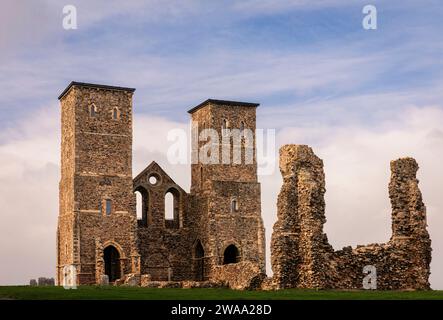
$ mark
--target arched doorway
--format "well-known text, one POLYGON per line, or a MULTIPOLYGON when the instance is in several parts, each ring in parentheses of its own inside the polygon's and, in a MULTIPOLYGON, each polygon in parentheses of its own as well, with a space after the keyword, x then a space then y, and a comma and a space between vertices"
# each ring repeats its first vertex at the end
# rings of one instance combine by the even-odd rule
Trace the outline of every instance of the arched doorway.
POLYGON ((194 270, 195 280, 198 281, 203 281, 204 279, 204 249, 200 241, 201 240, 198 240, 195 246, 194 253, 194 270))
POLYGON ((236 263, 240 261, 240 256, 239 251, 235 245, 231 244, 225 249, 224 254, 223 264, 225 264, 236 263))
POLYGON ((121 277, 120 262, 120 255, 118 251, 114 246, 110 245, 104 249, 105 274, 109 276, 109 282, 113 282, 121 277))

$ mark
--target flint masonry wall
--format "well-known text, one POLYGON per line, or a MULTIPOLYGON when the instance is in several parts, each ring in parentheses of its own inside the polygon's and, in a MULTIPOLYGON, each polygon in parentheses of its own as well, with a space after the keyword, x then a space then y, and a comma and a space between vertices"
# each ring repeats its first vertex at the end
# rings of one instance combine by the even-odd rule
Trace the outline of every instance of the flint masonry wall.
POLYGON ((285 145, 280 150, 280 168, 283 178, 283 183, 278 199, 278 219, 274 226, 271 245, 271 262, 274 273, 273 284, 276 288, 320 288, 361 289, 364 275, 363 269, 367 264, 377 267, 377 289, 429 289, 429 281, 431 254, 430 238, 426 228, 426 211, 416 177, 418 166, 413 158, 404 158, 391 162, 391 180, 389 184, 389 192, 392 208, 392 236, 388 243, 344 248, 338 251, 334 251, 323 231, 325 220, 325 179, 322 160, 315 155, 310 147, 303 145, 285 145))
POLYGON ((105 273, 104 250, 111 245, 119 255, 113 258, 112 267, 119 275, 138 271, 138 256, 136 244, 136 230, 135 199, 132 189, 132 97, 133 89, 84 84, 72 83, 59 98, 61 102, 62 124, 62 168, 60 186, 60 210, 58 230, 57 264, 59 284, 63 267, 73 263, 77 268, 79 284, 90 284, 97 283, 100 275, 105 273))
MULTIPOLYGON (((131 283, 152 281, 212 280, 215 266, 241 261, 254 263, 264 273, 265 250, 264 230, 261 216, 260 185, 257 180, 257 166, 255 158, 255 138, 251 147, 254 155, 252 163, 246 164, 243 156, 242 163, 234 164, 191 164, 191 194, 187 193, 179 186, 154 162, 132 180, 132 96, 135 89, 84 83, 72 82, 60 96, 62 120, 60 207, 57 234, 57 281, 62 284, 63 267, 73 265, 77 268, 78 284, 101 284, 106 273, 111 284, 131 283), (165 195, 168 191, 174 195, 174 219, 165 219, 165 195), (142 194, 142 217, 138 221, 136 211, 136 198, 134 191, 142 194), (158 180, 154 184, 149 181, 152 175, 158 180), (230 260, 226 260, 226 252, 230 253, 230 260), (232 211, 233 198, 237 204, 232 211)), ((221 137, 221 129, 223 125, 230 129, 250 128, 255 135, 255 110, 258 104, 215 100, 208 100, 189 111, 201 130, 207 128, 215 128, 221 137)), ((222 145, 215 141, 215 145, 221 150, 222 145)))
MULTIPOLYGON (((257 168, 255 148, 256 109, 259 104, 228 101, 208 100, 189 111, 193 122, 198 125, 197 136, 193 136, 194 143, 199 151, 208 141, 198 141, 198 135, 205 129, 214 129, 217 133, 220 141, 211 141, 219 150, 218 163, 202 163, 199 158, 191 164, 191 189, 190 198, 191 210, 196 213, 195 219, 200 222, 196 235, 204 250, 204 279, 211 279, 217 266, 225 263, 225 254, 228 247, 233 246, 238 250, 237 261, 253 261, 264 273, 265 267, 265 236, 263 223, 261 215, 260 184, 257 180, 257 168), (245 138, 242 143, 242 155, 240 164, 233 163, 233 147, 231 147, 229 164, 222 164, 222 138, 224 134, 222 128, 239 130, 242 128, 251 130, 253 142, 250 146, 253 155, 252 164, 245 163, 245 138), (232 203, 235 199, 237 203, 237 210, 232 210, 232 203)), ((233 139, 227 139, 228 143, 233 144, 233 139)))

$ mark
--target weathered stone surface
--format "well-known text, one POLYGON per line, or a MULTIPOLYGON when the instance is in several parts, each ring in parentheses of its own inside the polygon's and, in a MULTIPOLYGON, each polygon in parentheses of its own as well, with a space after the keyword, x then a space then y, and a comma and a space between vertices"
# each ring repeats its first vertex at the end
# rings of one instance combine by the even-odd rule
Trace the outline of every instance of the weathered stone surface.
POLYGON ((133 274, 129 274, 125 275, 124 280, 124 285, 131 286, 140 286, 141 284, 141 278, 140 274, 136 274, 132 273, 133 274))
POLYGON ((242 262, 217 266, 214 267, 213 276, 212 280, 221 284, 227 286, 232 289, 239 290, 253 290, 260 289, 263 281, 266 277, 266 275, 258 265, 252 262, 248 261, 242 261, 242 262))
POLYGON ((151 275, 147 274, 142 274, 141 277, 140 285, 143 287, 149 286, 148 285, 152 280, 152 279, 151 275))
POLYGON ((226 284, 218 282, 212 281, 183 281, 182 284, 182 288, 186 289, 193 288, 226 288, 227 286, 226 284))
POLYGON ((104 286, 108 286, 109 284, 109 276, 107 275, 102 275, 101 274, 100 279, 99 285, 104 286))
POLYGON ((430 238, 426 228, 426 212, 416 177, 418 166, 413 158, 404 158, 391 162, 391 180, 389 184, 389 194, 392 206, 392 236, 389 242, 382 244, 373 244, 365 246, 349 247, 336 251, 329 245, 327 237, 323 232, 323 226, 325 222, 325 204, 324 200, 325 182, 322 162, 307 145, 285 145, 280 150, 280 168, 283 178, 283 184, 278 200, 278 219, 274 226, 271 248, 273 275, 272 284, 268 283, 263 288, 319 288, 362 289, 365 266, 371 265, 377 267, 377 289, 429 289, 429 281, 431 254, 430 238))
POLYGON ((277 284, 272 277, 267 277, 262 281, 260 289, 263 290, 268 291, 277 290, 282 287, 278 287, 277 284))

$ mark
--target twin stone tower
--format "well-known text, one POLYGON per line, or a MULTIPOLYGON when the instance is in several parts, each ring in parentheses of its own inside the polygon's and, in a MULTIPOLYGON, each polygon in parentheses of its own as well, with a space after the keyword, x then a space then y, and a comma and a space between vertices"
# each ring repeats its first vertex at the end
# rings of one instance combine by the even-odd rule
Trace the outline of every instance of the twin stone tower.
MULTIPOLYGON (((400 159, 390 165, 393 173, 389 189, 393 211, 393 236, 387 244, 344 249, 336 252, 328 243, 322 228, 325 221, 324 208, 324 176, 322 163, 307 146, 287 145, 280 150, 280 166, 284 182, 278 200, 278 220, 275 224, 271 247, 271 258, 274 276, 267 279, 265 272, 265 232, 261 215, 261 196, 257 173, 255 145, 256 109, 259 104, 209 99, 188 111, 193 121, 198 124, 198 132, 207 128, 215 129, 221 137, 225 128, 250 129, 253 133, 252 162, 204 163, 200 161, 191 164, 191 188, 188 194, 154 161, 134 178, 132 174, 132 99, 135 89, 76 82, 72 82, 59 97, 61 105, 61 172, 57 237, 57 282, 63 283, 65 266, 75 266, 77 284, 100 284, 105 274, 110 283, 123 284, 130 280, 139 285, 175 283, 199 286, 203 284, 224 285, 239 289, 251 288, 274 289, 295 287, 312 288, 361 288, 364 266, 373 265, 377 270, 379 289, 429 289, 429 267, 431 256, 430 240, 426 228, 426 215, 415 175, 418 167, 412 158, 400 159), (165 216, 165 195, 173 196, 172 216, 165 216), (141 198, 141 216, 137 217, 136 192, 141 198)), ((197 142, 198 147, 205 143, 197 142)))

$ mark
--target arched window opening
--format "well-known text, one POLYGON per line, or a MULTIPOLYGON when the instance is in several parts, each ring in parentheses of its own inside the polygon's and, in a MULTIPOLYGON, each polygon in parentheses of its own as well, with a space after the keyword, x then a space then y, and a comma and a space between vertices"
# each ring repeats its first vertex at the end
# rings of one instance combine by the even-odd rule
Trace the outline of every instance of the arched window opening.
POLYGON ((172 187, 166 191, 165 196, 165 212, 164 210, 165 218, 165 228, 180 228, 180 212, 179 214, 180 206, 180 193, 176 188, 172 187))
POLYGON ((195 281, 203 281, 204 279, 204 249, 199 239, 197 242, 194 249, 194 275, 195 281))
POLYGON ((90 117, 96 117, 97 113, 97 108, 95 104, 94 103, 90 105, 89 109, 90 117))
POLYGON ((142 187, 138 187, 135 191, 136 201, 136 208, 138 224, 140 226, 147 226, 149 223, 148 208, 149 210, 149 195, 147 190, 142 187))
POLYGON ((243 121, 241 121, 240 128, 240 132, 243 136, 244 129, 244 125, 245 126, 243 121))
POLYGON ((169 220, 173 220, 174 218, 174 196, 171 192, 167 192, 165 196, 165 219, 169 220))
POLYGON ((113 282, 121 277, 120 262, 120 255, 117 249, 113 246, 109 246, 104 249, 104 251, 105 273, 109 278, 109 282, 113 282))
POLYGON ((237 212, 239 208, 238 207, 238 200, 235 198, 231 200, 231 213, 237 212))
POLYGON ((142 220, 143 218, 143 198, 142 194, 138 191, 135 192, 136 198, 136 212, 137 220, 142 220))
POLYGON ((229 121, 228 121, 225 119, 223 119, 222 126, 222 135, 224 136, 228 136, 229 134, 229 121))
POLYGON ((228 264, 240 262, 240 256, 239 251, 236 246, 232 244, 227 247, 224 252, 223 263, 224 264, 228 264))

